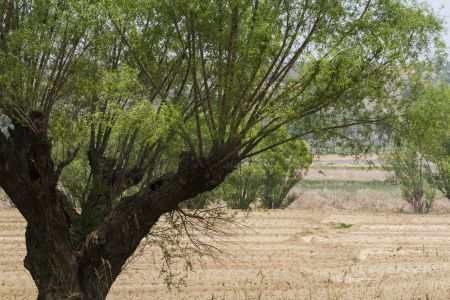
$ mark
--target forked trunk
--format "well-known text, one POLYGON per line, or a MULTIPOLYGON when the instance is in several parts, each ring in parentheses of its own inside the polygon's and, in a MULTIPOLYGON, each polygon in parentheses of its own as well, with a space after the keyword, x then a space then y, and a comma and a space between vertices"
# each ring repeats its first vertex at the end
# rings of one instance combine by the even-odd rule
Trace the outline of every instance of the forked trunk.
MULTIPOLYGON (((75 215, 67 196, 57 188, 62 168, 71 160, 56 165, 52 158, 52 145, 44 130, 40 130, 41 113, 30 114, 30 121, 34 123, 33 129, 21 123, 15 123, 15 128, 8 139, 0 133, 0 186, 13 202, 27 221, 26 239, 27 253, 24 264, 32 276, 38 289, 38 299, 49 300, 63 299, 96 300, 105 299, 113 283, 120 273, 128 258, 134 253, 140 242, 148 233, 162 215, 176 209, 181 202, 217 187, 233 169, 238 161, 237 157, 230 156, 226 147, 220 152, 212 153, 200 163, 194 154, 185 151, 181 156, 177 172, 168 173, 144 185, 137 193, 121 198, 117 205, 100 220, 87 236, 75 230, 79 217, 75 215)), ((236 148, 231 144, 230 149, 236 148)))
MULTIPOLYGON (((113 283, 119 274, 126 259, 134 253, 135 247, 128 247, 115 259, 104 258, 102 252, 102 239, 91 238, 90 246, 92 250, 85 250, 86 245, 75 244, 76 239, 67 234, 72 231, 59 225, 50 227, 46 224, 36 225, 37 224, 27 225, 26 236, 27 255, 25 259, 24 264, 34 279, 38 292, 38 300, 59 300, 63 299, 84 300, 100 300, 105 299, 113 283)), ((138 236, 135 244, 138 244, 138 236)))
POLYGON ((26 233, 27 254, 24 264, 32 276, 38 289, 38 300, 49 300, 71 299, 84 300, 100 300, 105 299, 112 285, 122 270, 123 266, 127 260, 135 251, 140 241, 149 231, 150 227, 156 223, 161 213, 152 214, 146 226, 142 226, 141 216, 129 217, 126 212, 120 212, 112 218, 110 222, 124 224, 117 230, 110 231, 109 224, 94 232, 85 239, 77 236, 64 218, 65 212, 61 208, 59 217, 55 218, 56 214, 49 213, 37 223, 28 223, 26 233), (114 239, 107 235, 111 233, 121 237, 114 239))

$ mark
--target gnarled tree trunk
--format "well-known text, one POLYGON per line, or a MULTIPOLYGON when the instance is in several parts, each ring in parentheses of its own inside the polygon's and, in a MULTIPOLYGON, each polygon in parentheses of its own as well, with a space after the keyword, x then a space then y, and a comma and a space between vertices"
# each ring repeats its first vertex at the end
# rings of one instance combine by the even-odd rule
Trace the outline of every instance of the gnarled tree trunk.
POLYGON ((112 211, 105 216, 94 230, 85 237, 75 230, 76 214, 64 193, 58 190, 57 185, 62 166, 53 162, 51 155, 51 141, 46 137, 45 128, 39 128, 39 113, 34 116, 30 115, 30 125, 16 123, 10 137, 0 134, 0 185, 18 208, 27 221, 26 238, 27 254, 24 264, 34 279, 39 292, 38 299, 105 299, 113 283, 120 273, 128 258, 134 253, 140 242, 163 214, 177 209, 179 203, 217 186, 234 167, 235 162, 225 163, 222 158, 228 151, 212 154, 201 163, 192 155, 185 153, 181 158, 177 172, 167 174, 156 180, 147 184, 137 193, 122 199, 112 211))

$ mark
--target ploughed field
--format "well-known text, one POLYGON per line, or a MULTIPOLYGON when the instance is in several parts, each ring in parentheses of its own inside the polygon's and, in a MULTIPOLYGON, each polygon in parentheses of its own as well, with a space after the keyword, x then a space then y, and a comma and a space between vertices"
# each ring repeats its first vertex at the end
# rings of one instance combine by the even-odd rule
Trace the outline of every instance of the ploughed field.
MULTIPOLYGON (((365 212, 289 210, 261 211, 252 212, 243 222, 247 227, 231 227, 232 235, 226 238, 221 247, 229 254, 219 262, 206 257, 201 259, 203 267, 195 263, 194 271, 185 278, 185 285, 168 291, 160 272, 162 263, 160 251, 155 247, 146 248, 141 255, 132 261, 114 285, 108 299, 450 299, 450 214, 413 215, 388 212, 365 212)), ((36 299, 36 291, 31 277, 23 266, 25 251, 24 232, 26 223, 15 209, 0 209, 0 299, 36 299)), ((182 271, 185 264, 175 263, 172 269, 182 271)))

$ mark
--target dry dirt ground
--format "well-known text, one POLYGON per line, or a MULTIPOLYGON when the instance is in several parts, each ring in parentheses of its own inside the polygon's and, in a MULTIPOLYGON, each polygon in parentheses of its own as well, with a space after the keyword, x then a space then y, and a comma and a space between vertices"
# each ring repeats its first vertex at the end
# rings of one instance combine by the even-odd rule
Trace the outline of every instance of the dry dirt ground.
MULTIPOLYGON (((450 215, 418 215, 391 213, 357 212, 323 212, 298 210, 266 211, 253 212, 244 222, 250 229, 231 229, 234 233, 221 247, 233 257, 219 262, 203 258, 204 268, 198 267, 186 278, 186 286, 169 292, 159 274, 160 254, 156 248, 148 248, 143 255, 133 261, 115 283, 108 299, 450 299, 450 215)), ((0 209, 0 299, 35 299, 36 293, 33 283, 22 263, 25 254, 24 235, 24 222, 15 209, 0 209)), ((181 264, 173 268, 182 269, 181 264)))

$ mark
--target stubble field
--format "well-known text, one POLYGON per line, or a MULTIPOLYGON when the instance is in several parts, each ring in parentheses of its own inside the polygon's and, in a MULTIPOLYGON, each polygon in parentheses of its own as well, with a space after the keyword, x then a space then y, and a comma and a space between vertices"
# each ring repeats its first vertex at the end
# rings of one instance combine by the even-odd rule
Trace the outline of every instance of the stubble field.
MULTIPOLYGON (((194 271, 185 278, 185 285, 169 290, 161 276, 161 254, 157 247, 147 247, 143 253, 130 263, 114 284, 108 299, 450 299, 450 216, 447 203, 443 202, 435 207, 433 213, 426 215, 411 215, 401 197, 399 187, 389 183, 385 174, 376 169, 367 172, 360 166, 339 167, 316 164, 302 185, 293 189, 299 199, 286 210, 256 211, 241 220, 244 226, 228 228, 232 235, 224 239, 221 248, 228 254, 219 261, 204 257, 194 267, 194 271), (381 205, 378 197, 384 197, 381 205)), ((0 209, 0 299, 36 299, 36 292, 32 279, 23 266, 23 259, 25 255, 24 221, 15 209, 0 209)), ((184 265, 180 262, 172 266, 174 271, 183 271, 184 265)))
MULTIPOLYGON (((150 248, 130 264, 115 284, 108 299, 331 299, 450 299, 450 215, 433 215, 419 216, 388 213, 328 213, 294 210, 266 212, 254 212, 245 222, 252 230, 236 229, 235 235, 230 237, 223 247, 225 251, 234 256, 218 262, 208 258, 204 259, 204 266, 198 268, 186 278, 186 286, 169 291, 159 275, 159 251, 155 248, 150 248), (353 224, 348 228, 340 224, 353 224)), ((23 220, 15 210, 3 209, 0 213, 0 299, 35 299, 36 293, 33 283, 22 263, 25 253, 23 220)))

